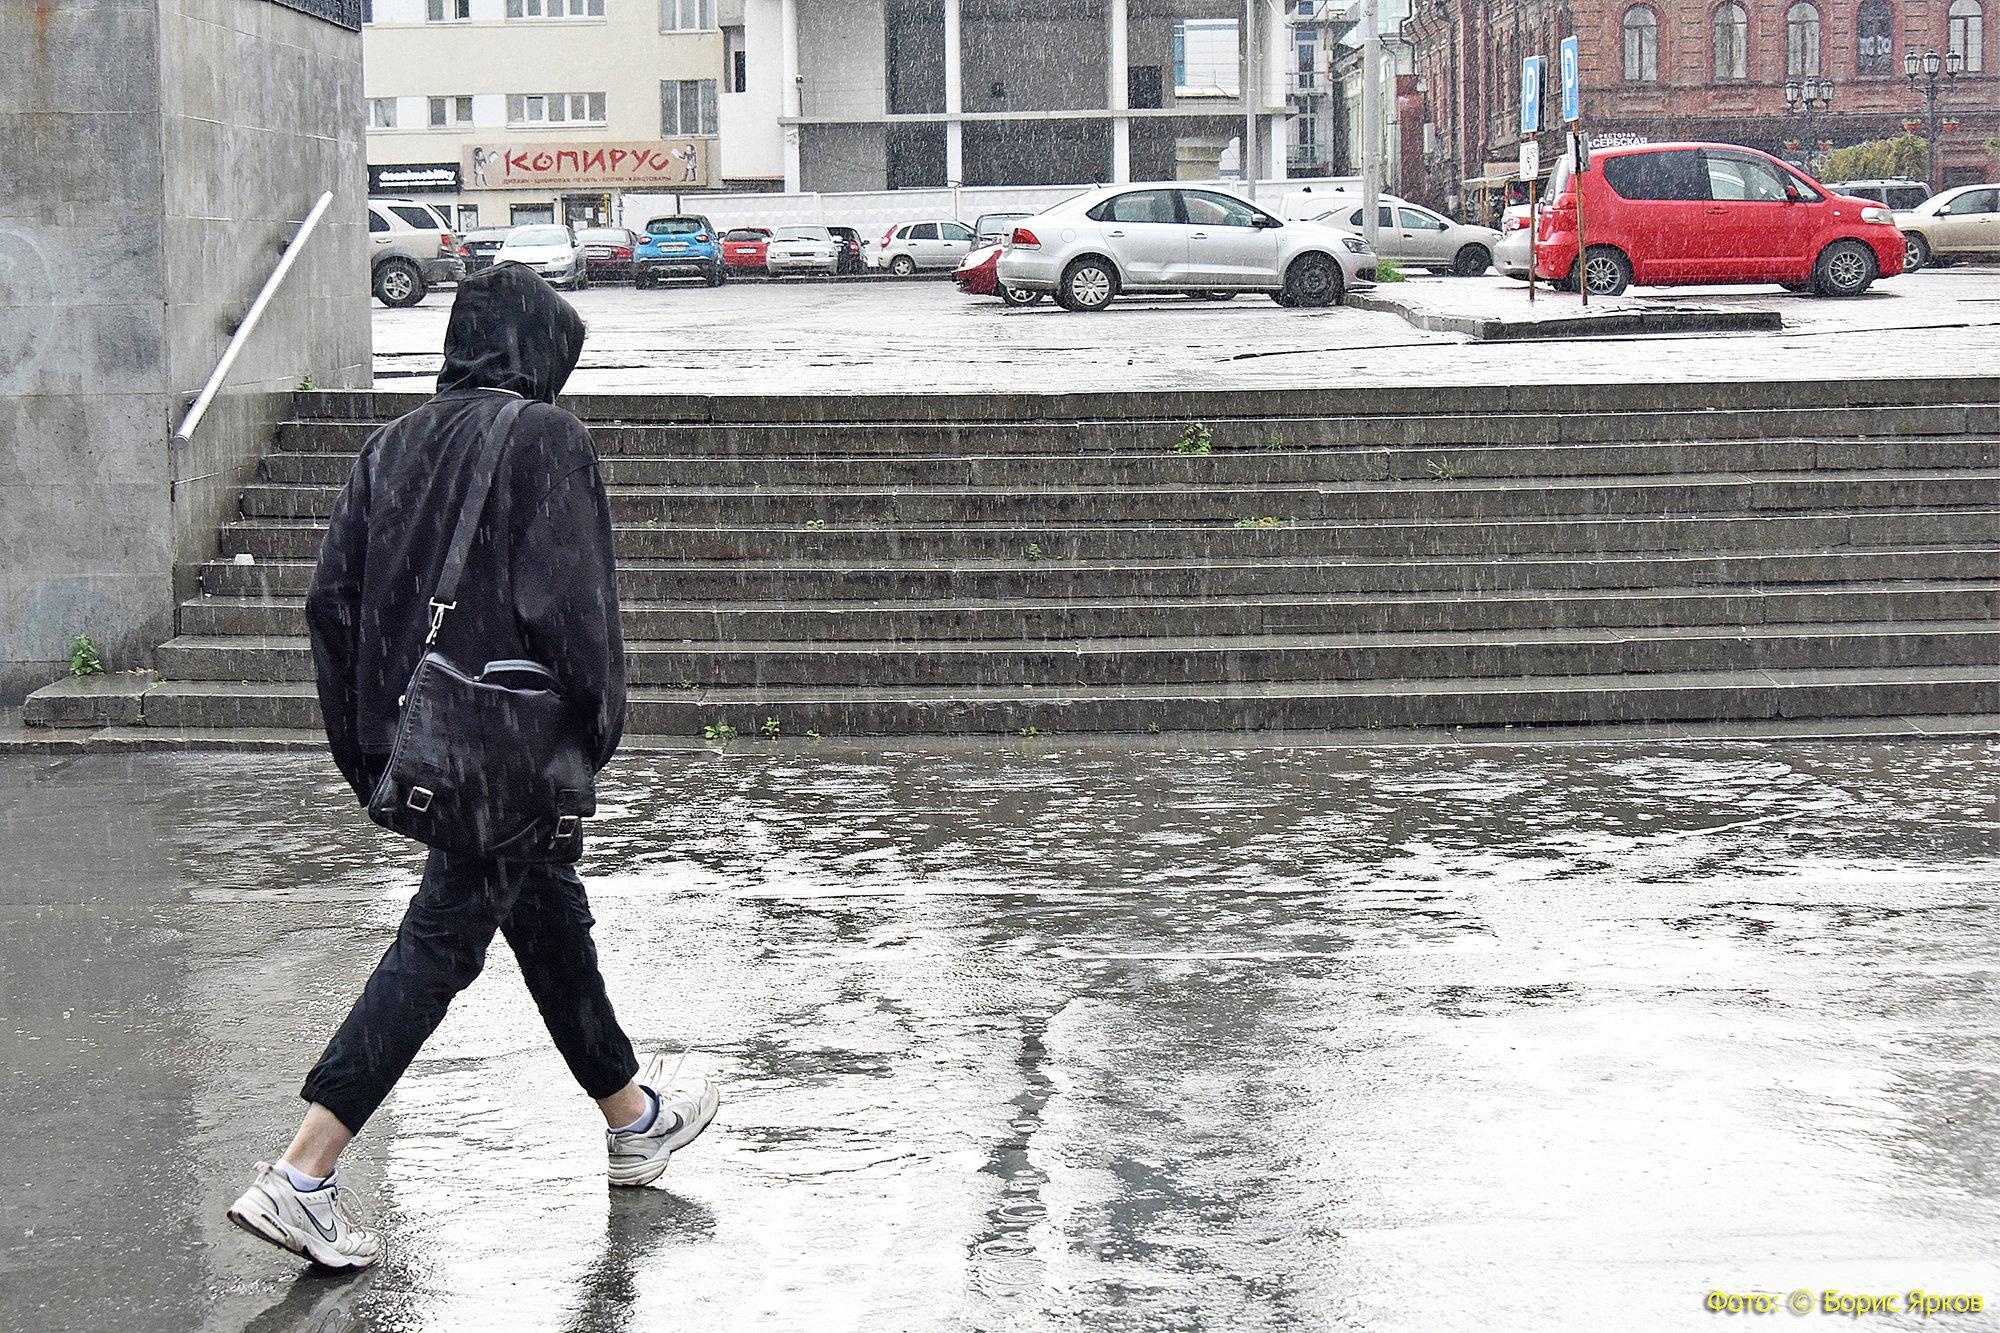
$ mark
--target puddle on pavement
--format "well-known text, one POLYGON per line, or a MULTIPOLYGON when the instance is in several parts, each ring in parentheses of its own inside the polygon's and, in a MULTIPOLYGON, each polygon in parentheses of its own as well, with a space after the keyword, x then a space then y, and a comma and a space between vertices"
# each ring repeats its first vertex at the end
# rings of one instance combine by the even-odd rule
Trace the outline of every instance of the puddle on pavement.
MULTIPOLYGON (((392 1245, 383 1271, 336 1295, 211 1221, 249 1163, 280 1145, 295 1081, 384 944, 419 863, 364 823, 322 757, 197 755, 0 761, 8 902, 47 902, 52 867, 93 866, 85 917, 30 912, 9 948, 17 977, 62 987, 26 950, 107 960, 127 919, 154 953, 147 1087, 196 1125, 164 1149, 182 1183, 146 1206, 201 1212, 195 1276, 152 1289, 153 1307, 193 1326, 283 1328, 1200 1329, 1542 1327, 1549 1309, 1619 1309, 1626 1327, 1680 1327, 1710 1288, 1981 1289, 2000 1228, 1992 1166, 2000 1140, 1995 745, 1968 741, 1464 750, 869 752, 822 748, 634 756, 608 773, 585 869, 612 996, 639 1046, 678 1049, 726 1089, 719 1125, 643 1197, 606 1196, 598 1138, 501 946, 356 1150, 351 1189, 392 1245)), ((76 1287, 78 1263, 13 1232, 6 1311, 65 1309, 79 1326, 120 1323, 116 1293, 76 1287)), ((56 1041, 91 1016, 88 990, 13 1026, 56 1041)), ((0 1157, 12 1180, 41 1178, 12 1144, 0 1157)), ((88 1170, 138 1171, 114 1150, 88 1170)))

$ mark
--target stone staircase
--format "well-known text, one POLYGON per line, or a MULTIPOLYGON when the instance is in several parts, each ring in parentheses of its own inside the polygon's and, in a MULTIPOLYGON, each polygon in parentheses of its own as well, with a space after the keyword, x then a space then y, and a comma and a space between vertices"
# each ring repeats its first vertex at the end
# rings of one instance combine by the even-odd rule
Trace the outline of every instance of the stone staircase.
MULTIPOLYGON (((589 422, 606 467, 620 552, 634 733, 686 737, 725 725, 749 737, 770 718, 783 734, 1046 733, 1478 726, 2000 715, 2000 378, 1829 384, 1554 386, 1449 390, 814 398, 581 397, 569 404, 589 422)), ((304 393, 222 540, 142 702, 145 724, 180 729, 318 727, 301 603, 324 520, 357 451, 377 424, 421 400, 404 394, 304 393)))

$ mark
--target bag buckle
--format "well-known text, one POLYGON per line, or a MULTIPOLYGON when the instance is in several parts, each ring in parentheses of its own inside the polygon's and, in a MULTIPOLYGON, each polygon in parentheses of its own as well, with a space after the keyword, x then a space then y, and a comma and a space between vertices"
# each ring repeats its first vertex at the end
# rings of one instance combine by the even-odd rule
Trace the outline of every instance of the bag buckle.
POLYGON ((562 815, 557 819, 554 833, 550 841, 550 848, 553 849, 565 839, 573 837, 577 834, 581 821, 578 815, 562 815))
POLYGON ((406 805, 412 810, 420 813, 428 811, 432 804, 434 797, 433 790, 419 786, 411 788, 406 798, 406 805))
POLYGON ((449 603, 441 602, 433 598, 429 603, 432 611, 430 629, 425 641, 427 647, 435 643, 440 633, 446 613, 456 607, 455 601, 449 603))

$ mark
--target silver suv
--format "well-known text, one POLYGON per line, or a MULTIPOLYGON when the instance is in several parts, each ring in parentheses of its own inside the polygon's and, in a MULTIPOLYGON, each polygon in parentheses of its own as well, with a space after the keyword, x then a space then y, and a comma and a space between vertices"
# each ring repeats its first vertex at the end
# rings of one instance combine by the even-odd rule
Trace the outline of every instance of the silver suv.
POLYGON ((434 285, 459 282, 465 275, 465 263, 449 226, 430 206, 419 201, 395 198, 371 198, 368 203, 373 295, 387 306, 400 308, 419 304, 434 285))

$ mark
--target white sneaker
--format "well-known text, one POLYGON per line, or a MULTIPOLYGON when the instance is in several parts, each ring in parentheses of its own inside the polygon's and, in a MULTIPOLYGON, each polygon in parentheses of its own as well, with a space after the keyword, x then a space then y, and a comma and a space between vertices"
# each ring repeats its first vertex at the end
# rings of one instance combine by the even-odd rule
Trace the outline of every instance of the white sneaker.
POLYGON ((309 1193, 298 1192, 283 1172, 261 1161, 251 1185, 226 1212, 227 1218, 250 1234, 330 1269, 361 1269, 370 1266, 380 1258, 384 1247, 378 1234, 357 1225, 334 1184, 309 1193))
POLYGON ((659 1112, 652 1126, 644 1132, 606 1132, 610 1183, 615 1186, 634 1187, 649 1185, 666 1172, 672 1153, 697 1139, 714 1119, 719 1108, 719 1094, 713 1083, 705 1079, 693 1079, 664 1090, 654 1085, 663 1062, 655 1056, 640 1084, 652 1089, 660 1100, 659 1112))

